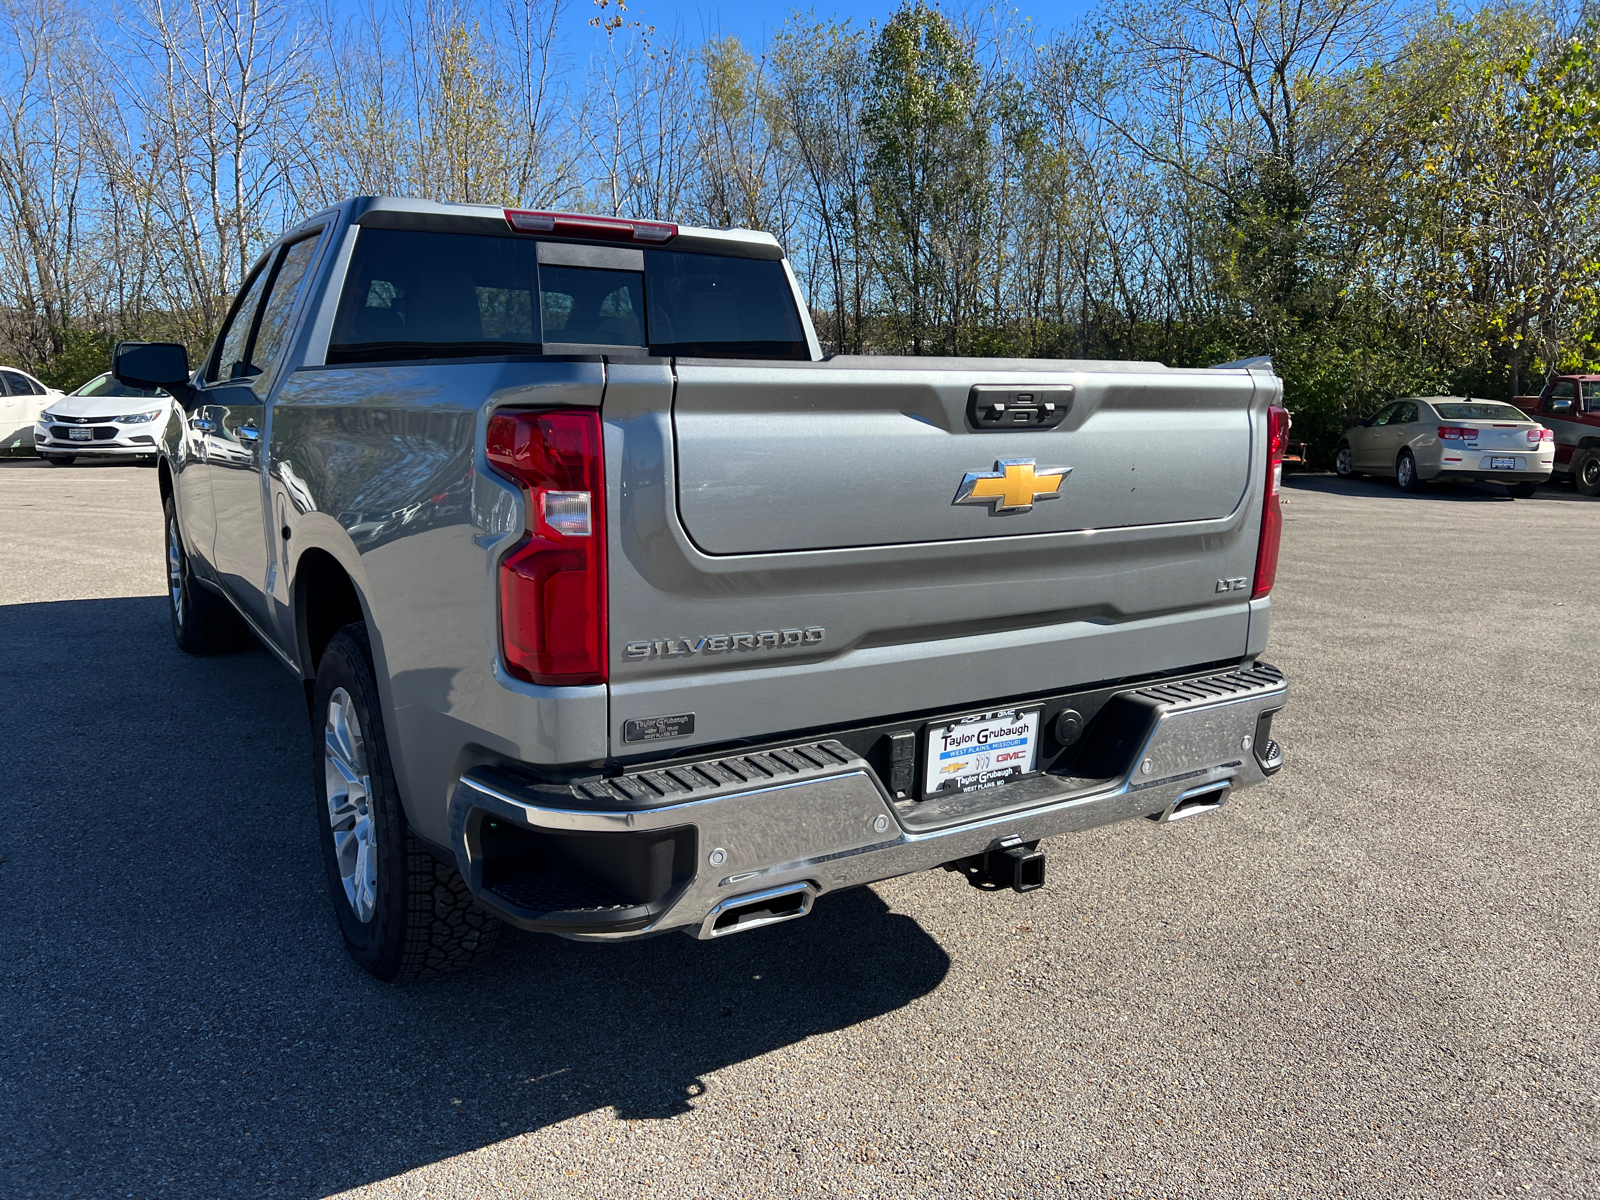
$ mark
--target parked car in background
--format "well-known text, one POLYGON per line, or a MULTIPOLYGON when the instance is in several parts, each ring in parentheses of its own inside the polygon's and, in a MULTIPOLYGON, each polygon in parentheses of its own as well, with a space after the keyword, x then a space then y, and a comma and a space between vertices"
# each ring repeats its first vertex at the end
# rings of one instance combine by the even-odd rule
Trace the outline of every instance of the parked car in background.
POLYGON ((1580 493, 1590 496, 1600 495, 1600 375, 1565 375, 1552 377, 1539 395, 1514 397, 1513 403, 1552 431, 1554 438, 1554 472, 1556 476, 1570 479, 1580 493))
POLYGON ((81 455, 155 463, 159 436, 173 410, 173 400, 166 391, 138 389, 119 383, 107 372, 92 379, 67 396, 60 393, 38 417, 33 436, 36 453, 54 466, 69 466, 81 455))
POLYGON ((1505 484, 1513 496, 1527 498, 1552 474, 1555 447, 1552 432, 1509 403, 1455 397, 1408 397, 1394 402, 1347 430, 1336 452, 1335 469, 1342 478, 1364 473, 1392 477, 1403 491, 1413 491, 1428 481, 1485 481, 1505 484))
POLYGON ((53 400, 65 394, 59 390, 50 388, 24 371, 14 368, 0 367, 0 454, 31 454, 34 448, 35 428, 40 414, 53 400))

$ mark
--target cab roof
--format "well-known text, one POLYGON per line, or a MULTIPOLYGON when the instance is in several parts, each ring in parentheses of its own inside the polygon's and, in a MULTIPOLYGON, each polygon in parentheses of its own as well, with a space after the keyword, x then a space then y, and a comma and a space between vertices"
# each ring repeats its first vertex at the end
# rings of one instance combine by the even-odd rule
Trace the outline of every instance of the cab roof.
POLYGON ((785 257, 777 240, 768 233, 741 229, 722 230, 685 226, 651 220, 603 217, 590 214, 509 209, 498 206, 391 197, 355 197, 337 206, 351 223, 367 227, 416 229, 421 231, 473 233, 483 235, 651 248, 780 261, 785 257))

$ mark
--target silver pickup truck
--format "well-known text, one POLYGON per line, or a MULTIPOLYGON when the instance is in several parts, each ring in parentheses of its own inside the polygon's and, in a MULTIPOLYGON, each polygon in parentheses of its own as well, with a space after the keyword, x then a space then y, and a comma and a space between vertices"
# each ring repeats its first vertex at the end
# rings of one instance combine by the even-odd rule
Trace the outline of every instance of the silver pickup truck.
POLYGON ((1033 889, 1044 881, 1043 838, 1130 817, 1169 821, 1211 811, 1282 766, 1270 721, 1286 700, 1283 674, 1262 662, 1279 537, 1278 462, 1287 428, 1280 383, 1264 360, 1194 371, 1143 363, 824 356, 782 249, 769 235, 555 213, 363 197, 317 215, 283 237, 257 264, 198 370, 176 344, 119 344, 117 378, 179 396, 159 462, 173 631, 185 652, 218 653, 254 636, 302 680, 312 721, 317 817, 333 905, 353 958, 383 980, 464 965, 508 924, 578 939, 634 938, 674 929, 710 939, 805 915, 823 894, 941 865, 983 888, 1033 889))

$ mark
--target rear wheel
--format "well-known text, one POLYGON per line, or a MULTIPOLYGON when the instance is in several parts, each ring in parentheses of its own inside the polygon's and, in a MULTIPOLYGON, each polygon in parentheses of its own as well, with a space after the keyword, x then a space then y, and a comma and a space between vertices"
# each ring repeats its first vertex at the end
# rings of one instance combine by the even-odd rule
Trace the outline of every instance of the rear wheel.
POLYGON ((1600 454, 1591 451, 1580 451, 1581 458, 1575 463, 1573 470, 1573 480, 1577 491, 1586 496, 1600 495, 1600 454))
POLYGON ((1396 466, 1396 484, 1402 492, 1416 492, 1420 486, 1420 482, 1417 475, 1414 458, 1409 450, 1403 450, 1399 456, 1396 466))
POLYGON ((330 642, 318 665, 313 704, 313 753, 319 833, 332 903, 348 950, 357 964, 381 981, 404 980, 465 968, 498 939, 502 923, 477 905, 458 872, 437 859, 409 833, 390 763, 365 625, 358 623, 343 627, 330 642))
POLYGON ((173 499, 169 495, 164 502, 169 613, 174 637, 180 649, 191 655, 212 655, 241 649, 250 639, 250 629, 227 601, 194 579, 191 563, 183 544, 173 499))
POLYGON ((1353 451, 1349 444, 1346 442, 1339 445, 1335 459, 1335 473, 1342 478, 1351 478, 1355 473, 1353 463, 1353 451))
POLYGON ((1534 497, 1537 491, 1538 486, 1537 482, 1520 482, 1515 484, 1507 485, 1507 490, 1512 497, 1519 499, 1525 499, 1534 497))
POLYGON ((54 467, 64 467, 71 466, 76 460, 76 455, 39 455, 45 462, 54 467))

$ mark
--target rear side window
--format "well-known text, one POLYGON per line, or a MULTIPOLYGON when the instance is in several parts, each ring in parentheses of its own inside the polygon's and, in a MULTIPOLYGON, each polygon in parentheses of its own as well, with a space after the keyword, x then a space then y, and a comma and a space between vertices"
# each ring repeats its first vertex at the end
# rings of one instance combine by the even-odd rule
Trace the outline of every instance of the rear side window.
POLYGON ((293 243, 284 253, 272 282, 267 301, 263 306, 250 356, 251 365, 259 372, 272 369, 288 338, 293 307, 316 249, 318 237, 314 235, 293 243))
POLYGON ((498 356, 563 351, 576 347, 629 348, 658 355, 807 359, 809 354, 788 280, 781 263, 652 250, 642 252, 644 271, 538 262, 537 242, 529 238, 382 229, 360 230, 339 305, 327 356, 328 363, 371 362, 421 358, 498 356))

